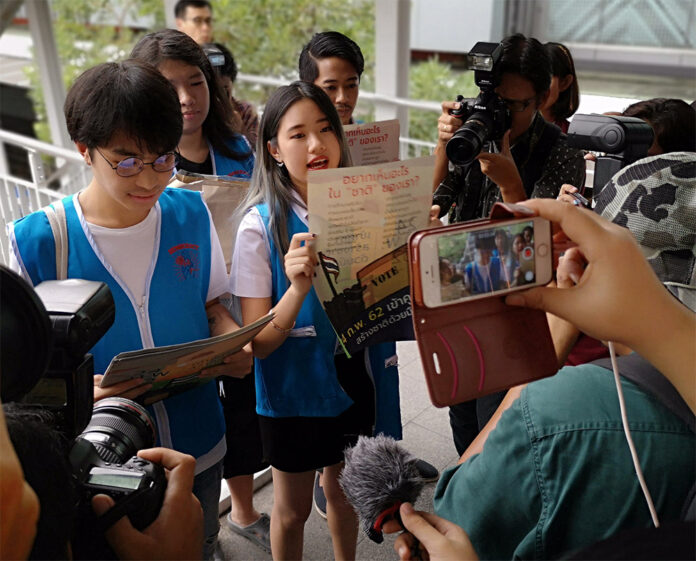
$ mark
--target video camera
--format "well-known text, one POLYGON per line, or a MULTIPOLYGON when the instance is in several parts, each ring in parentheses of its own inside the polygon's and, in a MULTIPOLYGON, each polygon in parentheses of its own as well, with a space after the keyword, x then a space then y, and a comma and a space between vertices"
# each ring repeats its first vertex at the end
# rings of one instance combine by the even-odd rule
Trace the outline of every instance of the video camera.
POLYGON ((482 150, 484 142, 491 140, 500 140, 511 124, 511 116, 506 104, 494 91, 498 84, 495 66, 501 57, 503 48, 501 43, 477 42, 467 55, 468 67, 474 71, 475 82, 481 91, 475 100, 467 100, 459 94, 456 99, 460 104, 460 108, 450 113, 465 121, 446 144, 446 155, 453 164, 461 166, 471 163, 482 150))
POLYGON ((575 114, 568 129, 568 146, 580 149, 599 152, 603 154, 596 157, 592 193, 593 198, 597 196, 606 183, 622 168, 636 161, 645 157, 653 141, 654 132, 651 126, 641 119, 622 116, 611 116, 595 114, 575 114))
POLYGON ((73 474, 77 481, 80 498, 78 506, 79 530, 86 535, 84 525, 103 531, 125 514, 137 529, 143 529, 152 523, 160 511, 166 487, 166 478, 163 467, 134 456, 139 449, 153 447, 155 440, 155 424, 147 410, 135 402, 121 398, 104 398, 93 407, 93 357, 86 352, 95 345, 113 324, 115 313, 114 299, 105 283, 76 279, 42 282, 33 290, 25 281, 5 267, 0 266, 0 292, 1 398, 3 403, 16 402, 19 406, 51 411, 57 427, 72 444, 69 458, 73 474), (107 514, 95 521, 91 508, 91 498, 97 494, 105 494, 113 498, 116 504, 107 514))

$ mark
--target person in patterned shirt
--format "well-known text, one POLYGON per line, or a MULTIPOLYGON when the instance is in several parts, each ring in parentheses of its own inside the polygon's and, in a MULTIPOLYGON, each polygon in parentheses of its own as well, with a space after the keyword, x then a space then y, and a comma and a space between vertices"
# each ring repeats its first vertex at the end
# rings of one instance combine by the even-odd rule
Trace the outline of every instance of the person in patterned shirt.
POLYGON ((436 156, 433 203, 440 206, 442 215, 449 213, 451 222, 459 222, 487 216, 496 201, 516 202, 529 198, 556 198, 563 183, 584 184, 585 165, 581 151, 568 147, 565 137, 556 126, 546 122, 539 111, 548 97, 552 71, 551 61, 542 44, 535 39, 516 34, 502 39, 503 53, 495 69, 498 86, 495 91, 506 103, 511 113, 511 126, 500 142, 486 142, 483 150, 472 164, 465 166, 448 165, 445 149, 447 142, 464 122, 449 113, 460 106, 458 102, 446 101, 442 103, 443 112, 438 121, 439 132, 436 156))

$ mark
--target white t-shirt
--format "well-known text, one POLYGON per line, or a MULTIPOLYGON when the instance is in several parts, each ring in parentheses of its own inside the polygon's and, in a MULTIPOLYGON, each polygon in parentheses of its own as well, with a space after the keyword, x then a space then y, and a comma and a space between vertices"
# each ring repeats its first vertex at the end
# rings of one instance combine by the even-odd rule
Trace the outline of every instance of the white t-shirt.
MULTIPOLYGON (((89 233, 98 249, 97 253, 111 268, 111 272, 120 278, 132 295, 137 305, 141 306, 145 292, 145 285, 150 269, 154 264, 155 241, 160 210, 159 203, 154 206, 144 220, 133 226, 126 228, 106 228, 86 221, 77 196, 72 199, 82 226, 86 225, 89 233)), ((222 249, 208 209, 210 223, 211 259, 211 266, 207 302, 228 293, 228 279, 222 249)), ((9 268, 22 276, 31 284, 31 280, 24 275, 13 251, 10 252, 9 268)))
MULTIPOLYGON (((237 235, 232 259, 230 275, 230 292, 239 297, 263 298, 272 296, 272 275, 270 257, 270 246, 266 230, 257 208, 251 208, 241 220, 237 235)), ((293 189, 291 209, 304 223, 308 225, 308 215, 307 210, 299 195, 293 189)))

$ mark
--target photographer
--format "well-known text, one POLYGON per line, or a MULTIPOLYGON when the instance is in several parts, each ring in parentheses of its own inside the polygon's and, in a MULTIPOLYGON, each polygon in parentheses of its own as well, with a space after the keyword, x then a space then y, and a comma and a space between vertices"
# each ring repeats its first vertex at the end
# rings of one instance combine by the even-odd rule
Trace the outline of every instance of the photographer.
MULTIPOLYGON (((2 519, 3 537, 0 547, 3 559, 62 559, 71 558, 70 540, 74 530, 77 491, 68 459, 68 443, 64 435, 53 427, 55 421, 50 414, 15 404, 5 404, 0 412, 0 420, 6 415, 7 427, 2 420, 0 439, 2 443, 2 519), (9 487, 4 486, 14 480, 14 493, 24 488, 22 501, 11 500, 9 487), (8 462, 19 459, 19 463, 11 467, 8 462), (33 522, 39 512, 38 523, 33 522), (14 533, 5 535, 5 529, 14 533), (20 477, 12 477, 12 471, 20 477)), ((106 539, 121 560, 199 559, 202 548, 202 532, 203 522, 200 504, 192 493, 195 462, 192 457, 163 447, 139 451, 138 456, 166 467, 168 481, 163 504, 158 517, 142 532, 135 530, 125 516, 106 531, 106 539)), ((114 505, 113 499, 105 495, 97 495, 92 502, 96 515, 102 515, 114 505)))
POLYGON ((551 61, 543 45, 535 39, 516 34, 502 39, 503 54, 493 70, 497 86, 494 91, 505 103, 511 115, 511 126, 500 142, 487 142, 476 161, 468 166, 449 165, 444 147, 464 122, 449 112, 460 108, 460 102, 446 101, 442 103, 443 112, 438 121, 438 141, 435 151, 436 156, 433 203, 441 207, 441 215, 449 212, 451 222, 459 222, 487 216, 495 201, 516 202, 529 198, 556 197, 563 182, 582 186, 584 179, 584 162, 581 151, 566 147, 566 138, 555 125, 546 122, 539 111, 548 98, 552 71, 551 61))
MULTIPOLYGON (((487 216, 496 201, 514 202, 540 197, 556 197, 563 183, 583 184, 585 165, 581 151, 567 147, 566 138, 556 126, 545 121, 539 110, 548 99, 552 70, 551 61, 543 45, 535 39, 516 34, 502 40, 502 54, 491 70, 495 93, 505 104, 510 114, 510 127, 499 142, 485 141, 482 151, 470 165, 462 166, 448 165, 446 145, 464 122, 450 113, 461 108, 459 102, 442 102, 443 112, 438 121, 439 134, 436 155, 433 204, 440 206, 441 214, 449 213, 450 222, 460 222, 487 216)), ((450 407, 450 420, 456 451, 461 455, 488 420, 502 399, 503 393, 499 393, 450 407)))

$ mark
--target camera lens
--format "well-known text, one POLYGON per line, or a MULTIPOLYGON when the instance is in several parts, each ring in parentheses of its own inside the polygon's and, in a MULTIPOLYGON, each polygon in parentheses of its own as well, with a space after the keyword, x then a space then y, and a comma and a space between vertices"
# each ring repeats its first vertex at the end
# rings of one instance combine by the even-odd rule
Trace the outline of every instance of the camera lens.
POLYGON ((92 418, 80 437, 92 443, 102 459, 107 462, 119 464, 124 463, 140 450, 154 445, 156 435, 154 421, 146 409, 137 403, 124 398, 114 397, 101 400, 94 406, 92 418))
POLYGON ((451 162, 456 165, 465 165, 471 163, 474 159, 481 151, 484 141, 488 138, 492 123, 489 115, 482 112, 477 112, 472 115, 454 134, 448 142, 446 146, 446 155, 451 162))

